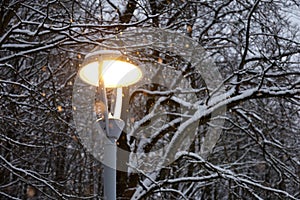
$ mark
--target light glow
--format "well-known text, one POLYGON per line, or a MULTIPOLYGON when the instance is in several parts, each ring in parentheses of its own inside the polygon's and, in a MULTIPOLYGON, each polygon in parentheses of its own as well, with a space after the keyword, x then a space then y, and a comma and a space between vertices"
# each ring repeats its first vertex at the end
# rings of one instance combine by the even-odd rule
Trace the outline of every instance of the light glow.
POLYGON ((113 88, 124 87, 131 85, 139 81, 142 77, 142 71, 136 66, 130 63, 118 60, 105 60, 102 62, 93 62, 89 63, 82 68, 79 73, 81 79, 87 83, 95 86, 99 86, 99 79, 101 75, 103 79, 105 87, 109 88, 113 88), (100 74, 99 69, 102 69, 100 74))

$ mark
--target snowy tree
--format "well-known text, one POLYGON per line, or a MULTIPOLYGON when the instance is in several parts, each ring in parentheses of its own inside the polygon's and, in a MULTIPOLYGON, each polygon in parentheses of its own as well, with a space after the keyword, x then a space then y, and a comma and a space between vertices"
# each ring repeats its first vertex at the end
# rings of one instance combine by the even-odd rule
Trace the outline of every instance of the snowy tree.
MULTIPOLYGON (((50 1, 24 0, 3 0, 0 4, 0 145, 0 196, 4 199, 102 199, 102 164, 84 146, 77 132, 72 113, 77 108, 72 105, 74 81, 85 55, 95 47, 109 48, 107 41, 129 41, 123 34, 145 28, 154 27, 189 38, 204 49, 208 58, 215 61, 215 66, 221 74, 222 87, 212 89, 201 73, 178 50, 170 51, 172 41, 159 44, 158 39, 153 45, 145 44, 139 39, 140 46, 126 49, 129 58, 143 65, 146 72, 152 74, 150 82, 133 87, 128 94, 129 106, 127 118, 127 131, 123 133, 118 142, 120 149, 127 150, 125 154, 119 153, 119 163, 125 170, 118 172, 118 199, 293 199, 299 199, 300 172, 299 101, 300 22, 299 3, 293 0, 281 1, 244 0, 240 1, 195 1, 181 0, 169 1, 103 0, 93 1, 59 0, 50 1), (187 128, 191 128, 195 121, 197 125, 192 128, 194 139, 186 150, 170 150, 173 146, 169 146, 170 156, 175 161, 149 171, 132 165, 131 159, 136 152, 148 153, 169 144, 175 144, 177 134, 186 136, 187 128), (177 88, 169 88, 155 83, 154 79, 176 79, 174 73, 186 81, 177 88), (144 134, 150 140, 141 140, 136 134, 144 134), (221 132, 215 133, 209 128, 219 126, 221 132), (224 120, 222 124, 215 123, 211 120, 224 120), (208 141, 216 142, 210 148, 208 141), (226 107, 227 112, 217 112, 226 107), (154 137, 146 133, 157 133, 154 137), (188 101, 189 97, 195 101, 188 101)), ((150 158, 146 164, 159 165, 150 158)), ((196 56, 203 52, 194 49, 196 56)))

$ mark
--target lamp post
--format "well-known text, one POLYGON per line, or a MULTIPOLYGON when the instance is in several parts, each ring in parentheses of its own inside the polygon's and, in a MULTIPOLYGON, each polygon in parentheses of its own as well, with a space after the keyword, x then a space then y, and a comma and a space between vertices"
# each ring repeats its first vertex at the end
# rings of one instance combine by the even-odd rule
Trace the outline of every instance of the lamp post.
POLYGON ((83 65, 79 72, 80 78, 85 82, 94 86, 97 86, 102 97, 103 112, 102 110, 103 117, 98 121, 105 132, 108 139, 104 145, 104 199, 111 200, 116 200, 116 160, 117 148, 116 141, 119 137, 124 127, 124 120, 120 119, 122 107, 122 87, 126 87, 139 81, 142 77, 142 72, 140 68, 126 60, 119 51, 109 50, 96 50, 86 55, 83 65), (116 94, 114 99, 111 103, 109 112, 106 92, 106 88, 114 89, 116 94))

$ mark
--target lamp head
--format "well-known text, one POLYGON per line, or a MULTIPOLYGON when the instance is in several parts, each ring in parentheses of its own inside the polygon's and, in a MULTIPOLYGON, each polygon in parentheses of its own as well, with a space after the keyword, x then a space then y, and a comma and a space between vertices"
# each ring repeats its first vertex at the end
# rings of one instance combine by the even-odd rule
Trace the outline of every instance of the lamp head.
POLYGON ((139 81, 142 77, 142 70, 137 66, 123 59, 122 55, 119 51, 109 50, 98 50, 93 52, 86 55, 83 65, 79 72, 79 75, 82 80, 87 83, 95 86, 99 86, 99 81, 102 77, 105 88, 113 88, 126 87, 135 83, 139 81))

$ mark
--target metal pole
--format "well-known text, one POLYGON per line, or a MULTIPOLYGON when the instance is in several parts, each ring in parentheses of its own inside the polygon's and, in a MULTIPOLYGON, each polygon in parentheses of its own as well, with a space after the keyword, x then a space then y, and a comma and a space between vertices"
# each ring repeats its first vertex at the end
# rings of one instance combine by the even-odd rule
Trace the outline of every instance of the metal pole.
POLYGON ((113 138, 109 138, 109 140, 107 140, 107 144, 105 144, 104 149, 104 195, 104 199, 107 200, 116 200, 116 155, 117 151, 115 139, 113 138))
POLYGON ((107 135, 108 138, 105 143, 104 150, 104 199, 107 200, 116 200, 116 164, 117 148, 116 141, 119 137, 120 136, 125 124, 123 120, 119 119, 110 118, 109 120, 108 118, 108 126, 106 120, 103 120, 99 121, 101 127, 110 135, 107 135), (108 131, 107 132, 107 127, 108 127, 108 131))
MULTIPOLYGON (((104 199, 107 200, 116 200, 116 172, 117 147, 116 142, 117 140, 120 136, 125 124, 121 119, 113 118, 109 118, 107 106, 107 99, 106 94, 105 87, 100 87, 100 88, 102 95, 104 106, 105 111, 104 112, 104 120, 100 120, 100 125, 103 129, 106 134, 107 138, 105 141, 104 148, 104 169, 103 173, 104 189, 104 199)), ((115 102, 118 103, 122 104, 123 103, 119 100, 115 102)), ((118 117, 121 114, 117 113, 118 117)), ((121 109, 118 109, 118 113, 119 111, 121 109)))

